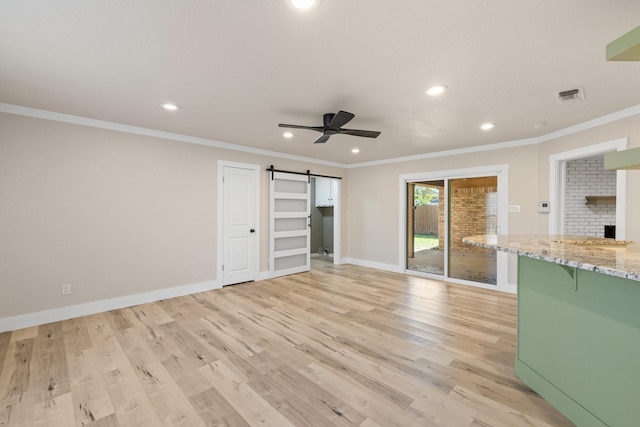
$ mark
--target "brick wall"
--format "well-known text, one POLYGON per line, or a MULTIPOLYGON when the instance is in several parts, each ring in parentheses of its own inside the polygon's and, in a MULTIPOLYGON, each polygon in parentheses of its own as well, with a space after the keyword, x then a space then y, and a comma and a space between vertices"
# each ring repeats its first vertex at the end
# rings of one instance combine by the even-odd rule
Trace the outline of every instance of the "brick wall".
POLYGON ((612 196, 616 194, 616 171, 604 171, 604 156, 599 156, 582 159, 571 160, 566 162, 565 201, 565 233, 573 235, 593 236, 604 237, 604 225, 615 225, 615 205, 594 206, 585 204, 585 196, 612 196))
MULTIPOLYGON (((484 234, 496 232, 497 220, 497 191, 495 187, 475 187, 470 188, 461 188, 453 189, 450 195, 451 203, 451 214, 450 223, 452 229, 450 243, 452 251, 486 254, 494 251, 462 243, 462 238, 467 236, 484 234)), ((439 230, 444 230, 444 201, 440 200, 439 230)), ((440 248, 444 248, 444 233, 440 233, 440 248)))
POLYGON ((497 217, 497 193, 495 187, 477 187, 473 188, 463 188, 453 189, 450 197, 451 201, 450 215, 451 227, 451 236, 450 243, 453 251, 472 253, 491 253, 492 251, 463 243, 462 238, 466 236, 495 233, 497 217))

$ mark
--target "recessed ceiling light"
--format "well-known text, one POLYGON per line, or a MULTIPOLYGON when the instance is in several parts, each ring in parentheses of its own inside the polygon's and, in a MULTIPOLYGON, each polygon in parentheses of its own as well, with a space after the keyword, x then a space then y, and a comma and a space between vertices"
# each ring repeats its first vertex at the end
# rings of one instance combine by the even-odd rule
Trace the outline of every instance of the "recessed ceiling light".
POLYGON ((175 111, 179 109, 180 108, 176 105, 171 103, 166 103, 162 104, 162 107, 167 110, 171 111, 175 111))
POLYGON ((440 95, 446 91, 447 87, 443 85, 437 85, 429 88, 425 91, 426 94, 430 96, 435 96, 440 95))
POLYGON ((317 8, 322 0, 287 0, 287 3, 293 8, 300 11, 308 11, 317 8))
POLYGON ((289 132, 284 132, 283 135, 285 138, 291 138, 293 137, 293 133, 289 132))
POLYGON ((494 128, 495 127, 495 123, 485 123, 480 126, 480 129, 485 130, 490 130, 494 128))
POLYGON ((361 151, 357 148, 355 148, 350 151, 355 154, 356 154, 360 152, 361 151))
POLYGON ((534 128, 539 129, 540 129, 546 126, 546 122, 542 121, 544 122, 538 122, 533 125, 534 128))

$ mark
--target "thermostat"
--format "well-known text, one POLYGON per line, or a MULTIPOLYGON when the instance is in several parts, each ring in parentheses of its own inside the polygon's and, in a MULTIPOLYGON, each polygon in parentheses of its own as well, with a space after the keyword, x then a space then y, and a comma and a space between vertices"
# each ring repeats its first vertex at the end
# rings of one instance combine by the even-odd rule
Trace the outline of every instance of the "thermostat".
POLYGON ((548 201, 543 201, 537 203, 538 212, 545 213, 546 213, 550 212, 550 208, 549 203, 548 201))

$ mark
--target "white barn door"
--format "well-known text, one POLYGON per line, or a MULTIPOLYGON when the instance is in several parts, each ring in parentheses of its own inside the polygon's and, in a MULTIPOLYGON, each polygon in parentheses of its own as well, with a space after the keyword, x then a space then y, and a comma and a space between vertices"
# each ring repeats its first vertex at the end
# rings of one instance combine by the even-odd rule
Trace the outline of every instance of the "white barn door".
POLYGON ((270 179, 270 250, 269 269, 271 278, 298 273, 310 270, 310 185, 308 176, 278 172, 272 172, 270 179))

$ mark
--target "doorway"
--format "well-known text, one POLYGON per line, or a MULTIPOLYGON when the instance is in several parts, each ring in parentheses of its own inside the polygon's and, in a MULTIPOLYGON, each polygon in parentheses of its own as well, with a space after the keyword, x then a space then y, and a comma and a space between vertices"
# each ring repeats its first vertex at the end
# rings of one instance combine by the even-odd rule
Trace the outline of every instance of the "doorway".
POLYGON ((492 234, 496 234, 497 224, 497 176, 486 176, 407 183, 408 208, 407 227, 409 231, 407 239, 407 261, 406 266, 408 270, 440 275, 452 278, 492 285, 497 285, 496 251, 465 244, 461 239, 466 236, 492 234))
POLYGON ((627 149, 627 137, 555 154, 550 156, 550 183, 549 192, 550 200, 549 223, 549 235, 571 234, 604 237, 605 226, 615 225, 615 239, 626 239, 626 213, 627 171, 604 171, 602 158, 605 153, 627 149), (582 169, 588 169, 583 174, 582 169), (582 225, 584 219, 588 220, 582 225), (586 182, 593 179, 592 183, 586 182))
POLYGON ((269 277, 274 277, 308 271, 312 268, 312 255, 316 266, 319 259, 322 264, 341 264, 341 178, 304 173, 274 170, 272 166, 269 170, 271 174, 270 183, 270 234, 269 277), (320 237, 313 241, 311 232, 315 229, 320 232, 320 237), (319 208, 320 216, 312 214, 312 208, 319 208))
POLYGON ((565 161, 565 172, 564 211, 563 224, 564 234, 573 235, 603 237, 615 237, 616 221, 616 171, 604 169, 604 154, 565 161))
POLYGON ((335 237, 334 233, 335 223, 335 206, 337 202, 336 197, 337 192, 336 188, 338 183, 334 179, 322 177, 311 177, 311 203, 310 212, 311 236, 310 255, 312 259, 312 265, 322 263, 334 263, 335 253, 335 237))
POLYGON ((406 268, 413 271, 417 271, 439 275, 444 275, 445 255, 445 228, 444 219, 446 214, 444 201, 446 197, 445 190, 445 180, 433 180, 435 181, 407 182, 407 257, 406 268))
POLYGON ((403 257, 401 261, 406 272, 432 278, 436 278, 483 287, 511 291, 507 282, 507 268, 506 255, 495 251, 465 244, 462 240, 465 236, 507 233, 507 164, 489 167, 401 176, 403 234, 401 252, 403 257))

